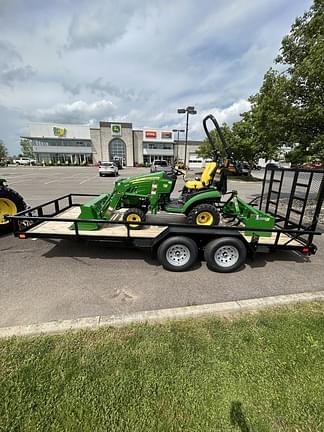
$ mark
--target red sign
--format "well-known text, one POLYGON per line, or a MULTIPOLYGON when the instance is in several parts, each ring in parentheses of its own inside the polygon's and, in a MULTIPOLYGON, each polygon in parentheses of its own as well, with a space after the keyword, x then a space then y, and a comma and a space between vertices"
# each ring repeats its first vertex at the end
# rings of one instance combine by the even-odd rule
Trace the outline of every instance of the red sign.
POLYGON ((157 136, 157 132, 155 131, 145 131, 145 137, 148 138, 156 138, 157 136))

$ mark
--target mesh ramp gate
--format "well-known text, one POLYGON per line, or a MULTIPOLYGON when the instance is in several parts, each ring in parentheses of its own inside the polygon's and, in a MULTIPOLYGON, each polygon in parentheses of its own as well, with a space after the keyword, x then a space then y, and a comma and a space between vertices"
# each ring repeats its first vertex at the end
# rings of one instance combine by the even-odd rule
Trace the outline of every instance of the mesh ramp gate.
MULTIPOLYGON (((277 225, 289 229, 306 230, 315 231, 317 227, 319 230, 324 231, 324 208, 323 204, 324 192, 324 170, 319 170, 280 168, 267 168, 265 172, 263 183, 262 192, 259 208, 264 211, 273 215, 276 219, 277 225)), ((311 242, 313 237, 311 234, 309 239, 311 242)))

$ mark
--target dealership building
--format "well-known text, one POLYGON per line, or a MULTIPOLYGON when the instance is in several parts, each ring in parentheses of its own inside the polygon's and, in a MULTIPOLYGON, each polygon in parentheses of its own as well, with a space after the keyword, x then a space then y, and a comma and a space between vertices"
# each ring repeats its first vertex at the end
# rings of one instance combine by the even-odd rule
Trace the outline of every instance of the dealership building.
MULTIPOLYGON (((155 159, 164 159, 171 163, 175 161, 185 159, 185 140, 177 140, 175 134, 172 130, 151 128, 139 129, 134 129, 132 123, 118 122, 100 122, 96 128, 83 125, 52 123, 30 123, 30 135, 21 137, 30 141, 33 150, 34 156, 39 163, 46 162, 59 163, 96 163, 100 161, 110 161, 116 156, 121 158, 125 166, 135 166, 139 164, 150 165, 155 159)), ((187 161, 197 160, 196 151, 201 143, 200 141, 188 141, 187 150, 187 161)))

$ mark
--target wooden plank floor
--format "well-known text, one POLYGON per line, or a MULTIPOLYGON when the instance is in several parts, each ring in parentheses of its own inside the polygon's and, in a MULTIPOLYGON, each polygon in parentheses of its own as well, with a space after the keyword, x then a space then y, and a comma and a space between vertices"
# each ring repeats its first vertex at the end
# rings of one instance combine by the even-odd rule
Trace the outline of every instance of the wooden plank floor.
MULTIPOLYGON (((277 233, 272 233, 272 237, 260 237, 259 240, 258 244, 263 245, 271 245, 275 244, 277 233)), ((290 240, 289 236, 283 233, 281 233, 277 244, 280 245, 284 245, 290 240)), ((302 244, 297 240, 291 240, 287 246, 299 246, 302 244)), ((249 243, 251 240, 251 236, 247 236, 243 233, 242 232, 243 235, 247 240, 249 243)))
MULTIPOLYGON (((51 221, 46 221, 35 227, 29 230, 29 233, 38 233, 50 235, 50 234, 67 235, 75 236, 75 231, 70 229, 71 225, 71 222, 61 222, 53 220, 51 221)), ((127 237, 127 229, 125 225, 108 225, 108 224, 97 230, 89 230, 79 231, 84 235, 91 236, 95 236, 99 234, 102 236, 113 237, 127 237)), ((140 229, 130 230, 130 237, 151 238, 155 238, 168 227, 152 226, 145 226, 140 229)), ((80 213, 80 207, 73 207, 57 215, 54 219, 70 218, 74 219, 78 217, 80 213)), ((114 218, 114 220, 118 220, 118 218, 114 218)))
MULTIPOLYGON (((44 222, 37 226, 29 230, 29 233, 38 233, 50 235, 50 234, 67 235, 75 235, 74 230, 70 230, 71 222, 63 222, 55 221, 55 219, 69 218, 74 219, 78 217, 80 213, 80 208, 77 206, 69 209, 55 216, 54 220, 44 222)), ((81 232, 83 235, 92 236, 100 235, 110 237, 127 237, 127 229, 125 225, 109 225, 107 224, 98 230, 86 231, 81 232)), ((145 238, 155 238, 168 227, 149 225, 137 230, 130 230, 130 237, 145 238)), ((147 221, 154 223, 154 220, 160 223, 163 222, 167 223, 170 222, 170 215, 166 214, 163 214, 158 216, 148 215, 147 221)), ((277 233, 272 233, 272 237, 259 237, 259 245, 274 245, 277 233)), ((284 245, 291 238, 282 232, 279 238, 278 245, 284 245)), ((172 214, 172 222, 185 223, 185 217, 182 215, 177 215, 176 220, 172 214)), ((113 220, 115 221, 122 220, 122 212, 115 214, 113 220)), ((297 240, 293 240, 288 244, 291 246, 299 246, 302 244, 297 240)), ((251 236, 246 236, 243 231, 241 233, 247 240, 249 243, 251 240, 251 236)))

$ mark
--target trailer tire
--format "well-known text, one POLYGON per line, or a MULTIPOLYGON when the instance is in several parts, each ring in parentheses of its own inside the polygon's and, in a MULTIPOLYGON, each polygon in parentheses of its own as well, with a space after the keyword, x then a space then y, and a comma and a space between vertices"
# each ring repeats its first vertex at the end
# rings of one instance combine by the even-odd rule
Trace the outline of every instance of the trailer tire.
POLYGON ((224 238, 220 238, 213 240, 206 245, 204 252, 204 257, 207 263, 208 268, 214 271, 222 273, 227 273, 232 272, 240 268, 244 263, 246 259, 247 251, 246 247, 241 240, 234 237, 226 237, 224 238))
POLYGON ((193 207, 189 212, 187 218, 187 223, 194 225, 203 225, 205 226, 218 225, 220 221, 220 216, 218 211, 216 207, 212 204, 207 203, 203 203, 193 207))
MULTIPOLYGON (((124 213, 123 220, 125 222, 144 222, 146 218, 146 215, 144 211, 140 209, 136 208, 130 208, 124 213)), ((129 224, 129 228, 132 229, 138 229, 142 226, 135 223, 133 224, 129 224)))
POLYGON ((187 270, 196 262, 198 255, 198 247, 195 241, 187 237, 179 236, 174 236, 176 237, 171 237, 162 242, 159 247, 157 253, 158 260, 166 270, 169 270, 175 272, 179 272, 187 270))
POLYGON ((25 210, 27 206, 24 200, 20 194, 13 190, 9 188, 5 187, 0 187, 0 235, 11 232, 13 229, 13 222, 4 220, 4 215, 6 214, 13 215, 21 211, 25 210))

